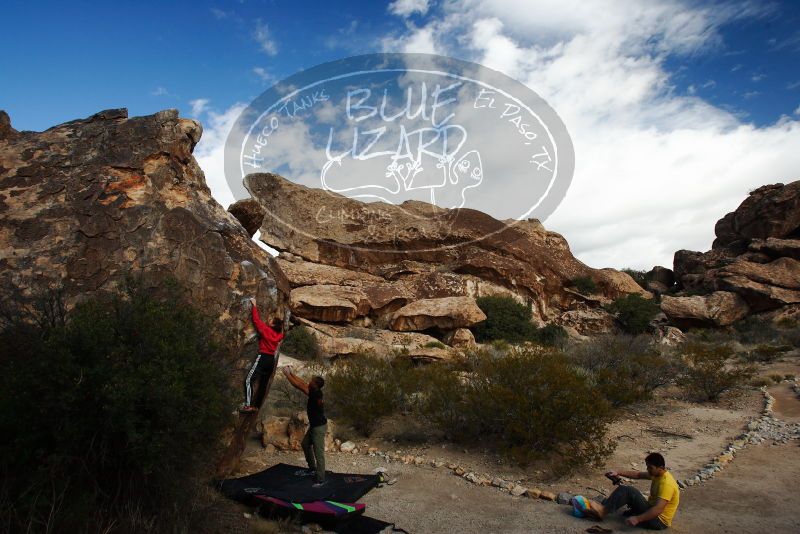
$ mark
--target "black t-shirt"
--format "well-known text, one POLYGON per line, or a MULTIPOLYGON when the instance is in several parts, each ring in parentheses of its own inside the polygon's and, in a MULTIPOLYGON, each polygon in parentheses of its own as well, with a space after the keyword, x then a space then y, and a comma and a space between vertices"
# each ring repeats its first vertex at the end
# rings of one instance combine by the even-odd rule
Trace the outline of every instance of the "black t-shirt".
POLYGON ((307 408, 307 413, 310 425, 312 427, 323 425, 327 423, 327 419, 324 414, 323 397, 322 391, 318 389, 309 389, 307 408))

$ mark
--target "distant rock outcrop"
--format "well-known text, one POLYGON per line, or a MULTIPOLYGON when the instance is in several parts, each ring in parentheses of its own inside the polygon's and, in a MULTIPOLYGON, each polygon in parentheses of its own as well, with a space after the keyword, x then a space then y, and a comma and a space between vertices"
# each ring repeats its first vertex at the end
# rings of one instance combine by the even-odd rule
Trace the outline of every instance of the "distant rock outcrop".
POLYGON ((706 316, 705 320, 718 325, 722 323, 710 317, 714 312, 700 312, 702 306, 697 298, 680 294, 712 295, 701 300, 705 303, 720 300, 715 296, 719 291, 737 295, 741 302, 725 297, 726 308, 739 310, 732 314, 723 313, 726 325, 729 317, 742 316, 743 302, 751 313, 766 311, 800 303, 800 181, 785 184, 766 185, 751 192, 738 208, 718 221, 715 227, 716 238, 710 251, 704 253, 685 250, 676 251, 674 258, 674 271, 679 301, 668 299, 662 302, 662 310, 675 322, 698 320, 698 315, 706 316))

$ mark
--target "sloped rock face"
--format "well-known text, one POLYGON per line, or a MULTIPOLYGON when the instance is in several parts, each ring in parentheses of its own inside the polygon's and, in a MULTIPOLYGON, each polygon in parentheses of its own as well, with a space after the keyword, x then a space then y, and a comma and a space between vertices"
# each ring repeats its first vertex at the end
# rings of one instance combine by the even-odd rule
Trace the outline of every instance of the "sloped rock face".
POLYGON ((397 331, 422 331, 435 328, 443 331, 472 326, 486 319, 486 316, 471 297, 446 297, 437 299, 422 299, 409 304, 395 312, 391 320, 391 329, 397 331))
POLYGON ((534 320, 540 324, 550 322, 585 299, 567 290, 570 280, 579 277, 590 277, 601 291, 591 306, 598 308, 602 304, 632 291, 651 297, 626 274, 612 269, 591 269, 573 257, 563 236, 548 231, 537 221, 500 221, 473 209, 443 210, 426 203, 410 201, 398 206, 382 203, 367 204, 322 190, 307 188, 272 174, 251 174, 245 180, 246 188, 267 213, 260 228, 262 241, 281 252, 278 262, 292 284, 307 285, 311 277, 300 271, 314 271, 319 264, 337 268, 326 281, 338 276, 339 284, 365 287, 389 282, 398 292, 381 312, 369 311, 370 318, 387 327, 392 312, 417 300, 465 296, 508 295, 531 307, 534 320), (344 271, 360 273, 345 280, 344 271), (380 278, 382 282, 366 279, 365 274, 380 278))
POLYGON ((745 301, 737 293, 718 291, 706 296, 673 297, 667 296, 662 296, 661 308, 673 324, 681 326, 727 326, 745 317, 749 313, 749 308, 745 301))
POLYGON ((674 259, 674 272, 678 289, 698 294, 708 294, 718 291, 734 292, 743 299, 751 312, 761 312, 800 302, 800 213, 800 180, 786 185, 776 184, 761 187, 751 192, 738 208, 718 221, 715 227, 716 238, 710 251, 704 253, 684 250, 676 251, 674 259))
MULTIPOLYGON (((244 299, 256 296, 264 315, 274 311, 281 300, 266 255, 250 238, 238 221, 212 199, 203 174, 191 154, 203 131, 197 121, 179 118, 176 110, 163 111, 149 116, 129 118, 125 109, 106 110, 85 119, 68 122, 41 132, 15 132, 5 113, 0 113, 0 289, 5 295, 14 286, 25 295, 51 285, 61 285, 68 307, 88 296, 117 288, 127 274, 141 274, 146 285, 157 286, 167 277, 175 277, 190 293, 193 304, 218 320, 220 331, 231 345, 233 357, 242 368, 256 348, 245 343, 253 332, 244 299)), ((232 378, 239 389, 241 376, 232 378)))

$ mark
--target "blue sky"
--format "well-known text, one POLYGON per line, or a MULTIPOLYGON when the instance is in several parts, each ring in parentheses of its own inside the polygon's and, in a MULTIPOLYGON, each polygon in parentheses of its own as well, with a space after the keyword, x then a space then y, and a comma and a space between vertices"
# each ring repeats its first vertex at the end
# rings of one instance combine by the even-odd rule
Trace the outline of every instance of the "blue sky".
MULTIPOLYGON (((194 153, 217 200, 225 206, 233 199, 223 173, 223 143, 242 108, 276 81, 307 67, 356 54, 376 52, 429 52, 471 60, 507 74, 542 95, 564 120, 575 147, 576 171, 566 199, 544 224, 566 237, 575 256, 593 267, 632 267, 669 266, 677 249, 708 250, 715 222, 761 184, 800 180, 800 1, 725 0, 717 2, 690 0, 358 0, 350 2, 267 0, 168 2, 28 2, 5 0, 2 8, 0 109, 7 110, 16 129, 40 130, 108 108, 127 107, 132 117, 171 108, 203 122, 204 134, 194 153)), ((314 162, 302 145, 295 157, 314 162)))
MULTIPOLYGON (((5 80, 0 89, 0 107, 9 111, 16 128, 39 130, 110 107, 128 107, 133 116, 173 107, 188 116, 192 99, 207 98, 212 104, 224 107, 238 101, 248 101, 266 88, 270 79, 284 77, 311 65, 353 54, 381 51, 383 37, 410 24, 421 25, 438 11, 435 2, 423 17, 417 12, 408 21, 389 12, 389 2, 362 0, 345 2, 268 0, 200 2, 32 2, 4 1, 1 67, 5 80), (266 50, 255 35, 265 24, 266 50)), ((721 42, 711 49, 668 57, 665 64, 677 92, 697 95, 759 125, 771 123, 800 107, 800 1, 775 2, 772 10, 758 17, 748 17, 725 24, 720 30, 721 42)))

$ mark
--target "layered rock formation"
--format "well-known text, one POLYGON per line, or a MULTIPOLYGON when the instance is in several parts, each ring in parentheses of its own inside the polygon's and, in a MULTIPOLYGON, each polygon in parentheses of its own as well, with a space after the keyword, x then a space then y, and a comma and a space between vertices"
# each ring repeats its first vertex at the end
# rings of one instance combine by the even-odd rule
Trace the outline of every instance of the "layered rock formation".
POLYGON ((700 321, 714 325, 728 324, 731 317, 741 318, 748 313, 762 312, 800 303, 800 180, 786 184, 774 184, 761 187, 751 192, 738 208, 718 221, 715 227, 716 238, 710 251, 704 253, 685 250, 676 251, 674 259, 674 273, 678 294, 712 295, 699 300, 688 296, 678 296, 683 300, 665 299, 662 309, 673 322, 700 321), (725 303, 723 312, 713 303, 725 303))
MULTIPOLYGON (((174 277, 190 292, 193 303, 218 320, 220 330, 231 347, 231 356, 242 368, 257 349, 245 343, 253 333, 244 299, 256 297, 265 315, 278 309, 281 298, 266 255, 252 240, 240 223, 212 198, 203 174, 191 154, 203 131, 197 121, 179 118, 176 110, 167 110, 149 116, 129 118, 125 109, 105 110, 90 117, 61 124, 42 132, 16 132, 5 113, 0 113, 0 290, 5 296, 17 289, 24 297, 49 286, 62 286, 67 306, 96 293, 115 290, 127 274, 142 275, 145 283, 156 287, 167 277, 174 277)), ((231 380, 239 389, 243 376, 234 376, 231 380)), ((236 462, 234 450, 229 461, 236 462)))
POLYGON ((386 329, 428 331, 440 339, 455 340, 456 344, 470 344, 461 333, 457 341, 454 331, 482 319, 475 313, 474 298, 487 295, 508 295, 531 307, 534 320, 539 324, 555 322, 582 334, 613 329, 613 321, 601 306, 626 293, 636 292, 649 296, 629 275, 612 269, 592 269, 575 259, 563 237, 546 229, 537 221, 500 221, 473 209, 443 210, 426 203, 409 201, 398 206, 382 203, 367 204, 326 191, 304 187, 270 173, 249 175, 244 182, 253 197, 230 207, 252 229, 252 216, 260 211, 252 205, 256 201, 266 215, 260 225, 260 240, 281 252, 276 261, 291 289, 292 312, 311 321, 364 324, 386 329), (590 277, 599 289, 597 295, 586 296, 569 289, 573 278, 590 277), (404 306, 421 306, 423 300, 428 311, 413 312, 414 320, 405 317, 404 306), (457 310, 447 298, 468 297, 457 310), (448 312, 433 311, 449 308, 448 312))

